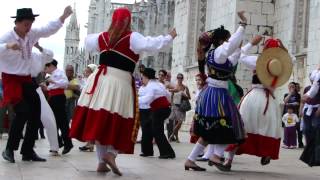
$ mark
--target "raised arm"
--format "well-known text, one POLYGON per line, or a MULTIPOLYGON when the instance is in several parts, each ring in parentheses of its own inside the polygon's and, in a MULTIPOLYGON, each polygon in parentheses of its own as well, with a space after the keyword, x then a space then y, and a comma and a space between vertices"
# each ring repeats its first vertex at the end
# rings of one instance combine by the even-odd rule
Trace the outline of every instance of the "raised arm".
POLYGON ((64 10, 63 14, 57 19, 53 21, 51 21, 46 25, 42 27, 38 28, 33 28, 30 33, 32 33, 30 34, 39 38, 45 37, 49 37, 49 36, 54 34, 62 27, 65 20, 67 18, 73 13, 71 6, 67 6, 64 10))
POLYGON ((256 62, 258 58, 258 56, 256 55, 248 55, 248 51, 254 46, 250 43, 246 44, 243 48, 242 46, 241 51, 240 60, 239 58, 240 63, 242 63, 247 67, 252 70, 255 70, 256 68, 256 62))
POLYGON ((248 55, 250 49, 254 46, 258 44, 262 40, 262 36, 258 35, 251 40, 251 41, 241 48, 241 55, 239 61, 245 65, 247 67, 253 70, 255 70, 256 66, 256 62, 258 58, 258 56, 256 55, 248 55))
POLYGON ((239 46, 242 41, 244 33, 244 28, 243 26, 239 26, 239 27, 235 33, 233 34, 232 35, 229 40, 225 42, 217 48, 215 50, 214 55, 214 59, 216 63, 221 64, 225 63, 227 59, 239 46))
POLYGON ((99 52, 99 48, 98 39, 100 34, 98 33, 96 34, 89 34, 85 39, 85 49, 89 52, 99 52))
POLYGON ((139 54, 143 53, 144 52, 148 52, 153 53, 151 52, 156 52, 170 44, 175 37, 176 37, 176 33, 174 29, 170 34, 169 34, 165 36, 161 35, 156 37, 144 36, 139 33, 135 32, 133 32, 130 38, 130 48, 134 53, 139 54))

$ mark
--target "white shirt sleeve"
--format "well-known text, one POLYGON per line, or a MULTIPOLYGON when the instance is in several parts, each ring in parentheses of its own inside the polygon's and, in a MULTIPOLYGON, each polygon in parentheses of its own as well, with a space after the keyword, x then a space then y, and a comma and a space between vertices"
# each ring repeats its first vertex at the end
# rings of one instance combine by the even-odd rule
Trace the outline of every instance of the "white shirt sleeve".
POLYGON ((89 34, 85 39, 85 49, 89 52, 99 52, 99 48, 98 39, 100 34, 98 33, 96 34, 89 34))
POLYGON ((55 19, 57 20, 51 21, 46 25, 42 27, 36 28, 32 28, 30 32, 33 37, 39 37, 37 38, 45 37, 49 37, 51 35, 55 34, 63 25, 63 24, 60 19, 55 19))
POLYGON ((49 87, 55 87, 53 88, 52 89, 58 88, 61 88, 66 89, 69 83, 68 79, 64 72, 62 70, 55 73, 56 74, 51 75, 50 79, 53 81, 54 81, 54 83, 50 83, 50 85, 48 86, 48 90, 52 90, 50 89, 52 88, 49 87), (54 86, 50 86, 51 84, 54 86))
POLYGON ((254 46, 250 43, 247 43, 246 45, 241 48, 241 52, 240 59, 239 58, 240 63, 242 63, 247 67, 252 70, 255 70, 256 68, 256 64, 258 57, 257 55, 248 55, 248 51, 254 46))
POLYGON ((155 37, 146 36, 146 37, 141 34, 137 32, 133 32, 130 37, 130 49, 136 54, 140 54, 146 52, 147 52, 151 53, 156 52, 163 48, 172 42, 173 38, 169 35, 164 36, 162 35, 155 37))
POLYGON ((142 105, 142 104, 149 105, 151 104, 155 95, 155 91, 154 88, 149 85, 149 87, 147 87, 148 85, 144 88, 146 88, 145 91, 146 91, 144 96, 139 97, 139 104, 142 105))
POLYGON ((243 26, 239 26, 239 27, 235 33, 233 34, 232 35, 228 41, 223 43, 223 44, 216 48, 214 52, 214 59, 216 63, 221 64, 225 63, 228 57, 239 47, 242 40, 243 40, 244 28, 243 26))
POLYGON ((234 65, 236 65, 237 64, 240 57, 241 51, 241 49, 239 48, 237 49, 236 50, 232 55, 228 57, 229 61, 234 65))
POLYGON ((311 98, 314 98, 318 92, 319 90, 319 82, 318 82, 320 79, 320 73, 317 73, 317 74, 312 84, 310 90, 305 94, 311 98))

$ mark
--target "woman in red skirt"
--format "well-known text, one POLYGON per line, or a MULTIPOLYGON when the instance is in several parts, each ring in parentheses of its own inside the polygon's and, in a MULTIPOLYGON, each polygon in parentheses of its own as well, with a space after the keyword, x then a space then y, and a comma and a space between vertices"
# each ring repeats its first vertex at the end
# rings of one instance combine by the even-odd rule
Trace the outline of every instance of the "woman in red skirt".
POLYGON ((115 160, 118 153, 133 154, 134 150, 134 145, 139 127, 138 106, 136 95, 135 84, 132 76, 135 66, 139 59, 139 54, 146 52, 154 52, 159 50, 172 42, 176 35, 176 30, 171 31, 169 35, 154 37, 146 37, 136 32, 131 32, 131 14, 129 10, 125 8, 119 8, 114 11, 111 24, 107 31, 97 34, 89 35, 86 39, 86 49, 92 52, 100 52, 99 66, 97 70, 88 77, 88 82, 81 94, 72 120, 72 124, 70 133, 71 137, 75 138, 81 141, 95 141, 99 163, 97 170, 99 172, 108 172, 110 167, 113 172, 120 176, 122 175, 117 166, 115 160))

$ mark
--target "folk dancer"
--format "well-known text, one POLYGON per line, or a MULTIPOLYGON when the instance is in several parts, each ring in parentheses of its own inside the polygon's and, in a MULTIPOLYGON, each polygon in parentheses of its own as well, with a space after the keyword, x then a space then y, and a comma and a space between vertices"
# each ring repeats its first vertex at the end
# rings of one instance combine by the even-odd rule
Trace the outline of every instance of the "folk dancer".
POLYGON ((72 120, 72 124, 70 133, 71 137, 75 138, 82 141, 95 141, 99 163, 97 171, 109 172, 108 165, 115 174, 121 176, 122 174, 119 170, 115 161, 118 153, 132 154, 134 150, 134 145, 139 126, 138 105, 135 88, 135 83, 132 77, 132 74, 139 59, 139 54, 146 52, 153 52, 157 51, 171 43, 176 36, 176 30, 171 31, 170 35, 154 37, 145 37, 138 33, 131 31, 131 12, 125 8, 119 8, 114 11, 111 24, 107 31, 97 34, 89 35, 86 39, 86 49, 90 51, 96 51, 100 52, 100 60, 98 69, 89 77, 87 86, 84 89, 81 94, 72 120))
POLYGON ((17 9, 17 15, 11 18, 15 18, 15 27, 10 31, 0 37, 0 70, 2 73, 2 79, 4 87, 4 105, 9 104, 13 105, 16 116, 12 122, 6 148, 2 154, 3 158, 11 163, 15 162, 13 151, 18 149, 23 127, 27 121, 27 126, 26 131, 21 149, 22 159, 24 161, 46 161, 36 154, 33 149, 38 129, 40 125, 40 102, 38 94, 36 92, 36 87, 32 82, 30 74, 32 51, 33 46, 40 38, 49 36, 57 32, 62 27, 64 20, 72 14, 72 10, 70 6, 65 8, 64 12, 59 19, 49 22, 47 25, 40 28, 31 28, 37 14, 33 14, 32 9, 29 8, 17 9))
POLYGON ((65 109, 66 103, 66 97, 64 92, 65 90, 68 86, 68 79, 64 71, 57 68, 58 61, 54 60, 49 63, 46 64, 45 72, 49 74, 50 74, 50 78, 47 80, 49 83, 47 89, 49 97, 48 100, 50 107, 51 107, 55 117, 57 126, 57 131, 61 131, 61 136, 62 144, 64 147, 62 154, 67 154, 73 147, 72 141, 70 137, 69 136, 69 122, 67 118, 66 107, 65 109))
POLYGON ((225 30, 223 26, 214 30, 213 35, 213 44, 214 48, 209 51, 206 58, 204 48, 200 43, 198 46, 198 60, 200 73, 204 73, 205 65, 206 63, 208 67, 208 76, 207 80, 208 86, 199 94, 198 101, 195 112, 194 133, 200 137, 185 163, 185 170, 192 169, 196 171, 205 171, 206 169, 202 168, 195 164, 196 157, 199 155, 199 152, 203 152, 204 148, 209 144, 212 146, 214 155, 210 157, 209 164, 210 166, 215 165, 219 170, 226 171, 230 170, 231 167, 226 166, 220 161, 228 144, 243 142, 244 138, 244 133, 242 120, 236 106, 227 89, 228 87, 228 81, 232 74, 232 70, 237 63, 239 55, 239 47, 242 41, 247 19, 243 16, 244 12, 239 12, 238 14, 241 20, 240 26, 234 34, 230 37, 229 31, 225 30))

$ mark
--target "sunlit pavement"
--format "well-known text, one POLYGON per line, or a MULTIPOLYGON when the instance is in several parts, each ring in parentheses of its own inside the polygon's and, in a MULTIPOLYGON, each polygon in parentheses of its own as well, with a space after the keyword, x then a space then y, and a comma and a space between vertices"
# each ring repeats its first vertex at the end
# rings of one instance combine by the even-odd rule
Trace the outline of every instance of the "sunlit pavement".
MULTIPOLYGON (((69 154, 62 156, 55 157, 49 156, 48 149, 48 144, 46 140, 41 140, 37 141, 36 148, 37 153, 42 157, 47 158, 47 162, 22 162, 21 157, 18 151, 15 152, 16 164, 9 163, 1 158, 0 161, 0 180, 83 180, 106 179, 119 179, 130 180, 134 179, 155 180, 210 180, 221 180, 225 179, 236 180, 270 180, 277 179, 282 180, 286 179, 291 180, 320 180, 320 167, 311 168, 299 161, 298 159, 303 149, 288 150, 286 149, 281 149, 280 160, 272 161, 270 165, 264 166, 260 166, 260 159, 256 157, 243 155, 236 157, 231 172, 227 173, 220 172, 214 167, 210 167, 205 163, 197 163, 202 167, 208 168, 206 172, 184 171, 184 162, 193 145, 187 142, 189 137, 187 133, 181 133, 181 143, 171 143, 176 152, 177 158, 173 160, 162 160, 157 158, 158 151, 155 145, 155 157, 145 158, 140 157, 140 144, 136 144, 135 155, 119 155, 117 159, 118 165, 124 176, 119 177, 110 172, 106 174, 100 174, 95 172, 97 163, 95 152, 80 152, 77 148, 85 143, 74 141, 75 146, 69 154)), ((0 147, 1 151, 4 149, 7 137, 4 137, 0 142, 0 147)))

